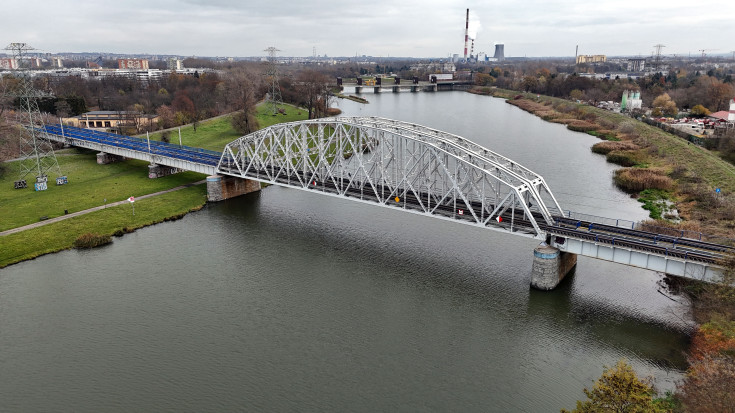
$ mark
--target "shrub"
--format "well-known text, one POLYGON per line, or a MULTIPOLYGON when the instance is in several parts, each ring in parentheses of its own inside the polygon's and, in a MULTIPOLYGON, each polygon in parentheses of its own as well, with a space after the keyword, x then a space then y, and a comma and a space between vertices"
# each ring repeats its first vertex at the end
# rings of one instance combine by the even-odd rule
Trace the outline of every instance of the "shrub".
POLYGON ((661 171, 652 169, 632 168, 624 168, 615 171, 613 181, 621 189, 627 192, 632 193, 639 192, 648 189, 672 190, 674 186, 674 182, 671 178, 667 176, 661 171))
POLYGON ((78 237, 74 242, 74 247, 79 249, 84 248, 93 248, 113 242, 110 235, 102 235, 90 233, 85 233, 78 237))
MULTIPOLYGON (((596 380, 592 389, 585 388, 584 392, 588 399, 584 402, 578 401, 573 412, 665 412, 665 408, 655 401, 653 397, 656 393, 650 378, 640 379, 630 365, 621 359, 613 368, 605 368, 601 377, 596 380)), ((561 412, 569 412, 563 408, 561 412)))
POLYGON ((622 133, 627 134, 632 134, 636 133, 636 126, 633 122, 629 121, 620 124, 617 129, 622 133))
POLYGON ((584 132, 599 130, 599 126, 583 120, 574 120, 567 125, 567 128, 573 131, 584 132))
POLYGON ((639 152, 631 150, 613 150, 607 153, 606 158, 607 162, 613 163, 619 165, 627 167, 635 166, 644 163, 644 158, 639 152))
POLYGON ((715 413, 732 411, 732 408, 735 404, 735 359, 730 356, 710 356, 692 363, 691 367, 684 381, 681 385, 679 394, 686 411, 710 413, 715 413))
POLYGON ((615 123, 607 119, 601 118, 597 120, 597 123, 604 129, 611 129, 615 128, 615 123))
POLYGON ((623 151, 627 150, 630 151, 635 150, 640 148, 632 142, 626 141, 602 141, 604 142, 599 142, 592 146, 592 152, 600 154, 607 154, 613 151, 623 151))

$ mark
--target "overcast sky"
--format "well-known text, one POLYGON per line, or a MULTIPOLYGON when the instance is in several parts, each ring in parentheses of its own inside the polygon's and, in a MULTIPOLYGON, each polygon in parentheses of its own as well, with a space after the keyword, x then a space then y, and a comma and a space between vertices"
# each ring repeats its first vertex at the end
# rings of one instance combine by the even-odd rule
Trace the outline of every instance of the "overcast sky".
POLYGON ((311 56, 315 47, 318 55, 340 56, 370 55, 380 57, 446 57, 454 53, 463 55, 466 8, 470 9, 472 31, 476 32, 475 51, 492 54, 495 42, 505 43, 505 56, 574 56, 576 44, 581 54, 632 55, 651 56, 654 44, 665 44, 662 54, 701 55, 700 49, 708 49, 707 54, 729 53, 735 49, 735 1, 631 0, 503 0, 463 1, 441 0, 364 0, 121 0, 115 1, 26 0, 5 2, 0 20, 0 43, 23 42, 45 52, 92 52, 173 54, 185 56, 263 56, 265 47, 276 46, 282 56, 311 56))

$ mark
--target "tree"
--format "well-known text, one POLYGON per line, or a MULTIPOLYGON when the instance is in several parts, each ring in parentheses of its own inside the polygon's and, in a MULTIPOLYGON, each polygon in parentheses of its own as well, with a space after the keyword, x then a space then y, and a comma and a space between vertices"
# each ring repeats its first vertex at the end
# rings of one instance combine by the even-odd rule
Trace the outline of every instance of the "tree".
POLYGON ((684 381, 681 385, 679 395, 686 411, 706 413, 712 413, 735 412, 735 360, 732 356, 708 356, 693 363, 690 368, 684 381))
POLYGON ((246 135, 251 133, 257 131, 259 127, 257 119, 255 116, 253 111, 242 110, 237 112, 233 115, 231 119, 231 123, 234 129, 239 133, 243 135, 246 135))
POLYGON ((653 109, 652 114, 655 116, 660 116, 664 115, 674 117, 678 112, 676 104, 667 93, 665 93, 655 98, 652 105, 653 109))
POLYGON ((328 102, 329 90, 328 86, 329 80, 325 75, 314 70, 307 70, 298 75, 298 88, 301 93, 303 103, 306 107, 308 111, 308 118, 311 119, 319 117, 325 114, 328 106, 328 102), (323 101, 326 97, 327 101, 323 101))
POLYGON ((706 116, 710 114, 710 112, 707 108, 700 104, 699 104, 692 107, 690 112, 692 116, 701 117, 702 117, 706 116))
POLYGON ((632 367, 622 359, 612 369, 606 367, 602 375, 594 384, 592 390, 585 388, 584 392, 589 400, 583 402, 578 401, 575 409, 570 412, 562 408, 562 412, 573 413, 611 412, 624 413, 648 413, 663 412, 667 410, 652 399, 656 392, 648 379, 640 380, 632 367))

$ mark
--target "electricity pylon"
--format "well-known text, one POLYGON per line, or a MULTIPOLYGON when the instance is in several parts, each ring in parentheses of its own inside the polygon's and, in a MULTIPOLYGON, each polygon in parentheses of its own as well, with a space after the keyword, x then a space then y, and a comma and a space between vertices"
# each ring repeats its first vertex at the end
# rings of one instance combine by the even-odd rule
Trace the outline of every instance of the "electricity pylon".
POLYGON ((278 113, 279 106, 283 105, 282 97, 279 84, 278 73, 276 58, 276 52, 280 51, 280 50, 272 46, 264 50, 269 53, 268 62, 269 62, 266 76, 270 77, 271 82, 268 101, 271 106, 273 116, 278 113))
POLYGON ((19 99, 20 107, 18 114, 18 121, 20 125, 20 149, 19 176, 14 188, 23 188, 27 186, 25 178, 29 173, 35 173, 36 177, 35 190, 45 190, 47 186, 48 173, 53 171, 57 173, 57 184, 66 183, 66 177, 62 177, 60 168, 52 146, 45 130, 45 125, 38 106, 38 98, 49 96, 34 89, 29 73, 24 67, 28 60, 23 58, 25 53, 34 49, 26 43, 12 43, 4 49, 12 51, 17 66, 16 71, 19 83, 17 91, 14 95, 19 99))

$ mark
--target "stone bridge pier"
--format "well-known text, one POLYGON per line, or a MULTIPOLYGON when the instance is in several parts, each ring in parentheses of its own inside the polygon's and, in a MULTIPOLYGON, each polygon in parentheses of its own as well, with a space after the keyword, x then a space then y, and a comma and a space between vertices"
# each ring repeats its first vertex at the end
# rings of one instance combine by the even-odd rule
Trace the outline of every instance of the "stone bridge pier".
POLYGON ((228 176, 217 175, 207 176, 207 196, 209 202, 217 202, 238 196, 261 190, 261 183, 258 181, 228 176))
POLYGON ((100 152, 96 155, 97 159, 97 163, 101 165, 117 162, 119 162, 125 160, 124 156, 116 155, 104 152, 100 152))
POLYGON ((536 289, 548 291, 557 287, 568 273, 570 273, 576 265, 577 261, 577 255, 572 253, 562 251, 544 242, 535 248, 532 269, 531 286, 536 289))

